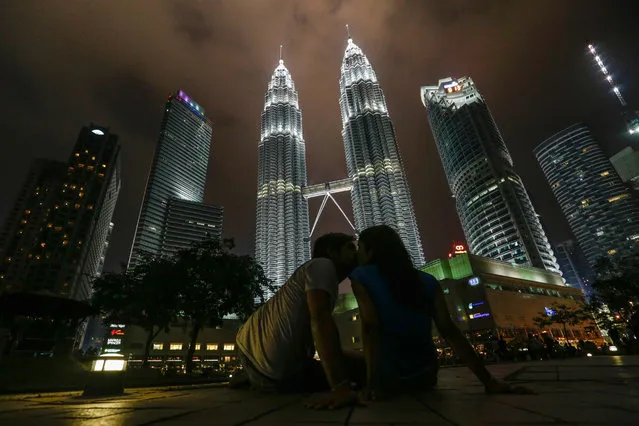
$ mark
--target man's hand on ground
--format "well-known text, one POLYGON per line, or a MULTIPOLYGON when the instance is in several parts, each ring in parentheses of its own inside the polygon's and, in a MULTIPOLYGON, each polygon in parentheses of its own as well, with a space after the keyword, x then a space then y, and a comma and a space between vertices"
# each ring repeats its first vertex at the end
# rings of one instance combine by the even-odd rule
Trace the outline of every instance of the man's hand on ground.
POLYGON ((316 396, 304 403, 305 407, 312 409, 337 409, 345 406, 349 406, 357 404, 359 400, 359 396, 356 392, 349 389, 341 389, 329 393, 316 396))
POLYGON ((485 386, 486 392, 488 394, 534 394, 536 393, 532 390, 522 386, 513 386, 507 383, 495 380, 485 386))

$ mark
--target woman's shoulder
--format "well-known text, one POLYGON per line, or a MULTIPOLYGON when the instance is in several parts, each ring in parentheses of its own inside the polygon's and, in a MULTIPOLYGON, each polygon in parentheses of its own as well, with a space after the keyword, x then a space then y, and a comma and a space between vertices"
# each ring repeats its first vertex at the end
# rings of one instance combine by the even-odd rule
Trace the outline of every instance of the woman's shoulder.
POLYGON ((418 272, 422 280, 423 281, 427 283, 438 283, 438 280, 432 275, 420 270, 418 270, 418 272))
POLYGON ((361 265, 356 267, 351 273, 349 277, 356 280, 361 281, 375 277, 379 275, 378 269, 376 265, 369 264, 367 265, 361 265))

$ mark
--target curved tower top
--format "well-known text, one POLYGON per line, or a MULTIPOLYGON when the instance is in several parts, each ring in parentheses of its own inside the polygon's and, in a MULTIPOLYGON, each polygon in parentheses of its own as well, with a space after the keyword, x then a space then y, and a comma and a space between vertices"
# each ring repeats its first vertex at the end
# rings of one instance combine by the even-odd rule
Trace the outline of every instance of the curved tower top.
POLYGON ((370 62, 359 46, 355 44, 349 35, 341 67, 340 86, 340 106, 343 124, 343 135, 348 172, 353 184, 351 193, 356 229, 360 231, 371 226, 385 224, 395 229, 401 237, 416 267, 423 266, 424 257, 416 222, 409 188, 405 176, 403 163, 399 151, 392 122, 389 116, 384 95, 375 72, 370 62))
POLYGON ((267 85, 264 108, 261 117, 261 135, 258 147, 258 178, 256 224, 256 259, 263 267, 266 275, 276 285, 282 285, 296 268, 310 258, 308 205, 302 194, 302 189, 307 183, 305 148, 302 126, 302 114, 299 107, 298 96, 291 74, 281 58, 267 85))
POLYGON ((559 272, 558 265, 534 207, 521 179, 514 169, 511 156, 488 107, 471 78, 467 77, 456 79, 450 78, 441 79, 436 86, 425 86, 421 88, 421 99, 427 111, 429 122, 468 245, 472 254, 523 265, 543 268, 551 272, 559 272))

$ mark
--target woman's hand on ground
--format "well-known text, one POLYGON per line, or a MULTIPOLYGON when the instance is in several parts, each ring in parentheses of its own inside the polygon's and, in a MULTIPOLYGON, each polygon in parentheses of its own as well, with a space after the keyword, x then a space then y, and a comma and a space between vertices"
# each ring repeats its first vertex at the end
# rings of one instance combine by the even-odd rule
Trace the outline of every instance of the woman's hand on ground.
POLYGON ((306 402, 304 404, 306 408, 315 409, 329 409, 329 410, 341 408, 347 406, 356 405, 359 401, 359 397, 358 393, 350 389, 339 389, 341 390, 336 390, 329 393, 313 397, 306 402))

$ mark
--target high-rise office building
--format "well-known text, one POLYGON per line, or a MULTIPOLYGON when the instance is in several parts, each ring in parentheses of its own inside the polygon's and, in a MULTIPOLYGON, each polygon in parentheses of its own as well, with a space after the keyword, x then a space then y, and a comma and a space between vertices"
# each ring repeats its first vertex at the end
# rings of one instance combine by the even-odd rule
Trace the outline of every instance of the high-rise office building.
POLYGON ((164 236, 163 234, 163 249, 162 254, 166 256, 170 256, 181 250, 189 248, 194 242, 206 239, 222 239, 223 207, 207 205, 197 202, 173 198, 169 200, 167 209, 164 236))
POLYGON ((43 291, 78 300, 88 300, 91 296, 91 280, 101 273, 108 238, 113 225, 111 221, 120 189, 119 146, 118 137, 105 128, 93 125, 82 128, 69 161, 65 163, 39 160, 33 166, 5 226, 0 243, 0 287, 12 291, 43 291))
POLYGON ((591 273, 588 267, 582 263, 579 255, 579 251, 577 246, 573 240, 567 240, 553 246, 553 250, 560 268, 563 274, 563 278, 567 284, 573 287, 578 288, 584 292, 588 296, 590 292, 590 286, 591 273))
POLYGON ((639 242, 639 204, 629 188, 625 186, 609 160, 602 151, 586 124, 577 123, 550 137, 535 148, 534 153, 559 204, 589 264, 593 267, 599 258, 609 255, 623 255, 633 250, 639 242))
POLYGON ((637 191, 639 190, 639 150, 629 147, 628 146, 610 158, 610 161, 624 183, 628 184, 631 188, 637 191))
POLYGON ((458 79, 448 78, 441 79, 436 86, 425 86, 421 88, 421 99, 426 108, 431 128, 467 242, 471 253, 480 256, 506 261, 514 264, 543 268, 552 272, 559 272, 557 263, 540 221, 519 175, 515 172, 512 159, 488 107, 471 78, 466 77, 458 79))
POLYGON ((384 224, 392 227, 399 233, 416 267, 424 265, 424 257, 414 212, 411 196, 391 119, 389 115, 384 95, 375 72, 367 57, 349 36, 341 67, 340 88, 340 106, 343 125, 342 135, 344 142, 348 174, 353 183, 351 194, 355 223, 358 232, 370 226, 384 224))
POLYGON ((206 237, 207 233, 221 235, 221 227, 220 209, 212 206, 204 206, 195 209, 191 203, 203 203, 209 158, 212 132, 211 123, 200 106, 181 89, 168 97, 157 146, 149 175, 129 261, 129 267, 134 267, 141 258, 172 255, 177 249, 184 248, 206 237), (202 223, 206 231, 196 232, 189 222, 202 223), (187 212, 191 212, 195 215, 189 219, 187 212), (206 218, 206 212, 211 213, 210 217, 206 218), (216 233, 209 232, 216 228, 216 233))
POLYGON ((276 285, 282 285, 298 266, 310 258, 308 205, 302 193, 302 189, 307 183, 307 175, 305 149, 302 124, 302 115, 298 101, 298 94, 289 71, 281 58, 267 87, 261 122, 261 135, 258 147, 258 168, 255 257, 264 269, 266 276, 276 285))

